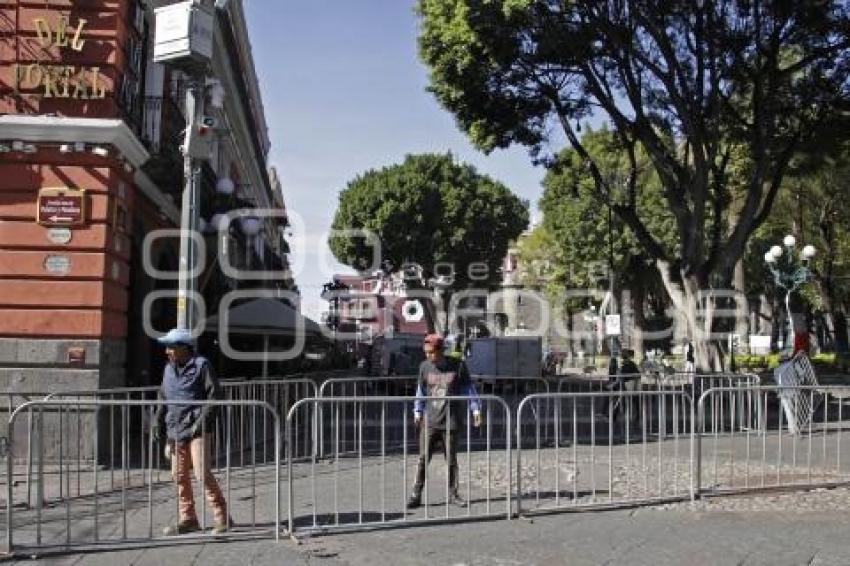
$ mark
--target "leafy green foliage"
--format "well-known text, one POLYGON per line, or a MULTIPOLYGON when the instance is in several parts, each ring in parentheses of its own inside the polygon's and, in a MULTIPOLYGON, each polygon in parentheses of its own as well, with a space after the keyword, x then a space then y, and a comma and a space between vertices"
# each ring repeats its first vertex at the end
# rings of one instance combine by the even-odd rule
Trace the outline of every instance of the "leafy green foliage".
POLYGON ((847 103, 848 69, 850 65, 850 8, 840 0, 804 2, 749 2, 742 0, 680 0, 668 2, 584 0, 420 0, 420 56, 430 69, 431 90, 476 145, 486 151, 516 143, 528 146, 536 159, 554 160, 554 156, 542 154, 565 138, 593 179, 592 190, 601 203, 614 193, 603 163, 582 143, 575 124, 596 113, 605 115, 628 160, 624 196, 613 209, 629 228, 648 257, 676 267, 679 277, 706 287, 715 276, 728 279, 750 236, 768 217, 794 154, 807 145, 824 142, 825 126, 836 138, 847 135, 841 110, 847 103), (642 201, 637 194, 649 185, 638 182, 640 153, 651 163, 665 208, 671 212, 677 234, 672 248, 638 209, 642 201), (746 177, 734 177, 735 152, 746 154, 746 177))
MULTIPOLYGON (((607 265, 609 252, 613 252, 613 265, 619 286, 626 286, 645 275, 646 267, 651 260, 630 228, 612 212, 609 234, 608 202, 600 203, 595 193, 594 180, 575 150, 566 148, 558 157, 544 180, 544 193, 539 205, 544 214, 544 225, 559 246, 565 261, 569 266, 569 278, 563 282, 572 287, 587 287, 596 282, 599 270, 593 267, 601 260, 607 265)), ((611 132, 604 128, 599 131, 588 131, 581 140, 590 154, 597 160, 610 188, 609 197, 612 211, 627 199, 624 181, 628 174, 624 151, 617 144, 611 132)), ((675 220, 666 208, 657 182, 648 163, 644 160, 639 164, 642 172, 636 181, 641 185, 636 206, 638 213, 659 241, 672 249, 676 244, 675 220)))
POLYGON ((339 261, 361 271, 385 259, 397 268, 409 262, 420 264, 428 275, 433 275, 435 265, 446 262, 455 268, 455 288, 461 288, 469 283, 469 265, 476 263, 487 263, 489 284, 500 279, 499 268, 510 243, 528 226, 528 205, 509 191, 504 185, 479 173, 470 165, 456 163, 451 154, 408 155, 403 163, 369 171, 352 180, 340 195, 338 208, 332 226, 333 230, 366 230, 376 235, 381 245, 381 259, 374 263, 374 251, 366 240, 355 233, 334 235, 329 242, 331 250, 339 261))
POLYGON ((800 289, 800 294, 815 312, 824 311, 838 317, 832 324, 836 329, 835 346, 841 350, 848 348, 848 336, 843 329, 846 314, 850 309, 850 226, 850 216, 844 212, 850 196, 850 147, 839 147, 839 151, 829 155, 802 155, 795 160, 793 173, 784 182, 774 207, 774 213, 759 229, 749 243, 745 264, 750 293, 764 293, 781 301, 785 291, 777 288, 763 258, 765 252, 773 245, 779 244, 786 234, 793 234, 798 240, 798 251, 803 245, 812 244, 818 252, 811 265, 815 278, 800 289))

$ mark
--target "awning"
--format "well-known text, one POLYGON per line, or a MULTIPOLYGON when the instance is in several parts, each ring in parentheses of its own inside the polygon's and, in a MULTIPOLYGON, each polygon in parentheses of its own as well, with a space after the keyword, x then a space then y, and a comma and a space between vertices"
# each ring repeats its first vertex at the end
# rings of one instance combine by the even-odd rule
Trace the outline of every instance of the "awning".
MULTIPOLYGON (((295 336, 297 332, 305 332, 305 337, 322 336, 322 329, 316 322, 302 315, 289 305, 283 301, 271 298, 259 298, 230 309, 227 314, 226 321, 230 334, 280 336, 295 336)), ((218 332, 220 321, 218 314, 208 318, 206 322, 206 329, 210 332, 218 332)))

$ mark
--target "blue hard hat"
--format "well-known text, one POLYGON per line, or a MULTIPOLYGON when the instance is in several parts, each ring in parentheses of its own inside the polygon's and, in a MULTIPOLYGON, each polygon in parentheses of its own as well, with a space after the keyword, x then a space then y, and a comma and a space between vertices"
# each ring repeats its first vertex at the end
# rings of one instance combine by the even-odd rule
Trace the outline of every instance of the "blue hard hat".
POLYGON ((166 346, 181 345, 190 347, 194 347, 196 342, 190 331, 186 329, 174 328, 165 335, 159 338, 158 342, 166 346))

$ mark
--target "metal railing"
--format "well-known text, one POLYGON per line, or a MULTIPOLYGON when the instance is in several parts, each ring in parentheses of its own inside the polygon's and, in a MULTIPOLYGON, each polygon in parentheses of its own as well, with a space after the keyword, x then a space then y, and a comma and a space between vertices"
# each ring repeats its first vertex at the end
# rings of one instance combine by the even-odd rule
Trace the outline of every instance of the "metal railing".
MULTIPOLYGON (((456 438, 460 489, 469 506, 454 506, 449 474, 439 460, 428 467, 421 509, 406 509, 421 453, 430 453, 413 421, 415 377, 331 378, 318 387, 311 379, 222 381, 224 400, 214 402, 220 414, 211 431, 213 464, 225 481, 228 502, 237 491, 236 535, 278 535, 281 517, 281 482, 286 481, 287 530, 293 534, 511 516, 548 512, 644 505, 770 489, 803 489, 850 484, 850 465, 841 456, 850 449, 843 401, 850 397, 850 386, 764 387, 755 375, 688 375, 688 380, 642 383, 640 388, 552 393, 543 378, 476 378, 483 415, 482 427, 473 427, 468 397, 427 398, 447 402, 447 410, 461 418, 456 438), (788 412, 796 415, 795 401, 811 409, 806 427, 789 427, 788 412)), ((164 404, 155 399, 158 387, 52 394, 49 399, 11 406, 10 445, 4 470, 8 478, 20 477, 27 462, 27 482, 6 481, 7 535, 10 550, 77 547, 154 540, 155 526, 174 502, 161 449, 147 433, 154 408, 164 404)))
MULTIPOLYGON (((24 496, 20 497, 17 504, 29 507, 32 503, 32 488, 29 479, 32 473, 32 459, 33 449, 32 442, 34 427, 34 421, 30 415, 27 427, 23 434, 19 433, 17 440, 9 435, 7 427, 8 419, 17 407, 27 402, 43 399, 47 392, 16 392, 4 391, 0 395, 6 399, 2 410, 5 409, 5 418, 0 418, 0 454, 5 457, 10 443, 25 443, 27 447, 25 454, 18 459, 26 461, 24 471, 17 471, 13 467, 13 474, 7 475, 7 468, 3 466, 0 475, 0 480, 17 488, 22 482, 25 487, 24 496), (19 480, 20 476, 25 479, 19 480)), ((2 499, 5 495, 0 495, 0 504, 6 504, 2 499)))
POLYGON ((608 507, 682 500, 690 497, 690 440, 692 409, 690 397, 675 391, 613 391, 582 393, 559 393, 527 396, 517 410, 517 481, 516 494, 518 514, 596 507, 608 507), (539 408, 544 403, 552 403, 554 422, 549 438, 547 428, 538 426, 538 415, 546 413, 539 408), (531 447, 532 455, 526 459, 529 450, 525 441, 530 435, 524 428, 533 428, 537 434, 531 447))
MULTIPOLYGON (((318 395, 321 398, 389 396, 415 396, 418 376, 409 376, 359 377, 345 377, 328 379, 321 384, 318 395)), ((470 377, 479 395, 490 395, 498 397, 505 401, 512 416, 524 397, 529 394, 538 393, 549 393, 550 383, 544 377, 535 377, 489 376, 477 375, 470 377)), ((506 432, 512 433, 510 424, 498 414, 492 416, 489 425, 493 427, 494 437, 503 438, 506 432)), ((320 418, 325 425, 318 428, 317 433, 320 457, 325 457, 329 451, 328 422, 320 418)), ((353 450, 356 445, 351 428, 344 428, 339 442, 343 453, 353 450)), ((399 426, 406 417, 395 409, 387 417, 390 423, 399 426)), ((340 418, 344 422, 354 417, 344 406, 340 418)), ((321 405, 316 409, 322 411, 321 405)), ((550 419, 545 422, 551 424, 550 419)))
POLYGON ((758 386, 743 391, 739 388, 716 388, 704 392, 698 402, 694 435, 694 471, 692 492, 694 497, 740 493, 754 490, 825 487, 850 483, 850 462, 842 461, 842 454, 849 451, 847 429, 850 412, 844 409, 845 400, 850 397, 850 386, 804 386, 796 387, 758 386), (813 410, 805 428, 796 427, 789 420, 789 411, 793 415, 797 410, 782 395, 792 388, 795 399, 813 410))
POLYGON ((410 445, 428 425, 423 422, 417 432, 412 418, 415 396, 332 397, 301 400, 291 409, 286 420, 286 438, 293 434, 295 416, 299 411, 310 410, 316 416, 315 427, 330 429, 332 463, 319 464, 318 457, 297 466, 291 454, 287 454, 289 503, 287 528, 292 536, 299 533, 500 516, 511 518, 511 434, 508 426, 501 450, 497 448, 491 422, 499 418, 510 424, 510 411, 504 400, 493 395, 478 396, 483 419, 481 428, 476 430, 468 413, 469 397, 431 397, 424 400, 446 402, 447 420, 455 410, 467 417, 458 425, 457 444, 459 477, 458 484, 468 501, 466 508, 456 508, 450 501, 449 473, 440 479, 435 462, 431 464, 425 476, 422 511, 408 512, 406 505, 419 459, 410 445), (354 437, 353 450, 343 450, 342 437, 354 437), (399 423, 387 420, 390 414, 409 415, 399 423), (346 421, 339 417, 346 409, 355 419, 346 421), (494 511, 499 502, 498 492, 502 493, 503 512, 494 511), (352 434, 345 434, 343 428, 353 428, 352 434))
MULTIPOLYGON (((6 525, 7 551, 87 548, 107 544, 137 543, 161 539, 153 533, 169 519, 176 520, 177 502, 167 473, 163 468, 162 446, 150 434, 146 438, 147 448, 141 459, 131 453, 131 440, 126 427, 119 427, 120 463, 115 466, 119 480, 113 485, 107 484, 99 461, 101 428, 108 425, 103 409, 116 407, 121 413, 123 422, 152 413, 156 408, 167 405, 214 406, 219 413, 219 420, 227 430, 239 426, 233 414, 241 408, 253 409, 253 423, 264 411, 274 422, 275 456, 273 465, 262 465, 254 462, 239 471, 232 466, 231 448, 227 442, 210 452, 212 468, 217 469, 231 516, 236 519, 236 527, 225 536, 272 536, 279 539, 280 509, 280 428, 277 414, 269 404, 256 401, 172 401, 79 399, 35 401, 19 406, 10 417, 9 428, 12 435, 19 420, 32 414, 35 422, 35 479, 36 497, 34 509, 19 510, 14 504, 13 484, 7 483, 6 525), (69 416, 77 410, 82 410, 81 426, 71 425, 60 428, 59 434, 69 439, 82 435, 83 458, 63 453, 58 459, 45 459, 44 415, 57 415, 60 422, 75 423, 69 416), (234 495, 237 490, 250 492, 249 509, 234 495), (74 479, 80 487, 72 497, 69 484, 74 479), (71 468, 81 461, 91 463, 77 470, 71 468), (137 484, 128 480, 133 475, 143 480, 137 484), (273 497, 259 497, 266 490, 273 492, 273 497), (65 469, 65 474, 57 481, 59 469, 65 469), (63 483, 66 487, 60 496, 58 487, 63 483)), ((6 461, 7 473, 11 474, 18 447, 12 442, 6 461)), ((201 529, 206 526, 206 504, 199 513, 201 529)))
MULTIPOLYGON (((45 429, 45 436, 55 439, 53 446, 44 456, 72 462, 70 468, 60 467, 56 471, 59 481, 58 498, 80 494, 81 469, 94 464, 82 447, 82 437, 71 438, 57 432, 69 424, 81 430, 81 422, 86 412, 81 405, 73 405, 75 400, 92 399, 111 401, 156 401, 160 387, 154 386, 85 391, 59 392, 45 396, 44 400, 63 400, 74 406, 65 415, 53 414, 44 415, 41 426, 45 429), (69 472, 76 472, 76 482, 67 482, 62 479, 69 472)), ((275 434, 272 428, 275 421, 265 412, 261 412, 258 419, 254 419, 256 409, 242 406, 233 415, 237 425, 229 428, 220 419, 211 432, 213 453, 218 453, 227 445, 232 455, 234 468, 243 468, 249 465, 268 464, 273 463, 275 434)), ((121 467, 122 449, 119 439, 122 434, 136 439, 130 450, 131 457, 145 462, 148 448, 146 442, 153 415, 145 413, 133 414, 126 418, 124 412, 117 406, 106 406, 101 409, 102 425, 100 429, 105 446, 101 446, 97 462, 107 469, 110 488, 115 489, 117 480, 131 483, 144 481, 143 477, 131 473, 125 478, 117 478, 116 471, 121 467)), ((279 415, 285 415, 294 403, 303 398, 314 397, 317 391, 315 382, 306 378, 257 380, 224 380, 220 382, 222 401, 256 401, 267 403, 279 415)), ((310 422, 299 423, 302 433, 294 436, 294 454, 300 458, 310 457, 315 447, 310 436, 310 422)), ((27 455, 26 476, 27 494, 26 507, 32 507, 33 457, 31 449, 27 455)))
POLYGON ((751 386, 760 384, 760 378, 757 374, 715 373, 701 374, 685 372, 665 373, 651 373, 609 375, 603 374, 584 377, 578 377, 570 376, 557 378, 557 392, 562 393, 603 392, 610 389, 611 383, 620 380, 624 381, 629 384, 629 389, 648 391, 677 390, 691 394, 694 388, 699 392, 715 387, 751 386))

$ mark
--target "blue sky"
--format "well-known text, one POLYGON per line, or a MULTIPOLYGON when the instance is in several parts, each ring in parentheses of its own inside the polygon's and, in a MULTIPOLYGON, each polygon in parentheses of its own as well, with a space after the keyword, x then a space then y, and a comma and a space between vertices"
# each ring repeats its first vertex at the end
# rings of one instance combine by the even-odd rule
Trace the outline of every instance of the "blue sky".
POLYGON ((278 168, 288 209, 303 220, 303 228, 296 223, 292 246, 296 280, 302 292, 304 313, 316 319, 325 306, 318 297, 322 284, 344 268, 332 262, 325 241, 338 201, 338 193, 359 173, 402 161, 405 154, 448 151, 502 182, 520 196, 531 201, 534 209, 541 193, 542 169, 533 167, 525 149, 519 147, 486 156, 474 149, 455 125, 454 120, 427 91, 427 71, 416 55, 417 19, 414 12, 415 0, 246 0, 245 5, 256 67, 260 82, 272 144, 270 163, 278 168))

